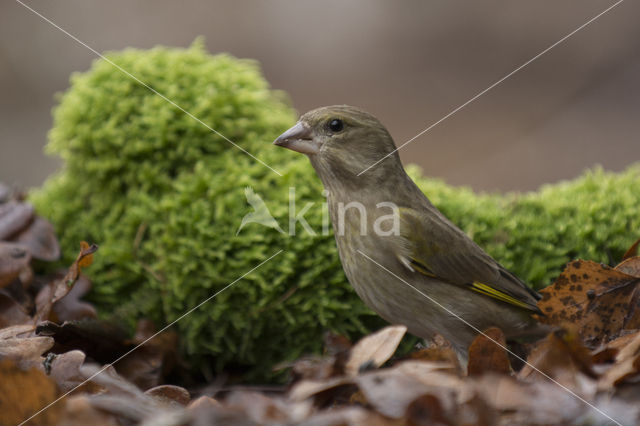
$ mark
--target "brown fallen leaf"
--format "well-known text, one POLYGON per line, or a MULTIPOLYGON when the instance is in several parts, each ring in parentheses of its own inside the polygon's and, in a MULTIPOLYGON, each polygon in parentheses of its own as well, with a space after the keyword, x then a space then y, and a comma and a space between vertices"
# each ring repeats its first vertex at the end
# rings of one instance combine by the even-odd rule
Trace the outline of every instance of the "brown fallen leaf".
POLYGON ((619 336, 623 330, 640 329, 640 278, 634 277, 601 264, 589 261, 572 261, 565 269, 553 285, 541 290, 543 298, 537 304, 545 315, 540 321, 549 324, 576 328, 587 345, 593 348, 601 343, 609 341, 619 336))
POLYGON ((459 397, 458 393, 463 391, 464 385, 462 378, 450 372, 450 365, 443 363, 433 363, 417 361, 404 361, 394 366, 364 373, 352 378, 368 403, 383 415, 393 418, 403 418, 410 404, 421 395, 430 394, 438 396, 441 404, 448 409, 455 406, 455 400, 459 397))
POLYGON ((173 385, 162 385, 151 388, 144 392, 146 395, 150 396, 163 405, 171 405, 186 406, 190 403, 191 397, 188 391, 181 387, 173 385))
POLYGON ((31 204, 17 201, 10 201, 0 205, 0 241, 5 240, 17 233, 27 226, 32 219, 35 210, 31 204))
POLYGON ((326 354, 331 355, 335 355, 346 352, 352 348, 353 344, 346 336, 329 332, 326 332, 323 338, 324 346, 324 350, 326 354))
POLYGON ((89 279, 83 275, 81 275, 71 289, 67 295, 55 303, 52 308, 56 318, 59 322, 76 321, 88 318, 97 318, 97 312, 93 305, 80 299, 90 291, 91 287, 91 283, 89 279))
POLYGON ((618 352, 614 359, 614 364, 603 374, 598 383, 599 390, 609 390, 620 383, 629 378, 640 374, 640 332, 636 332, 630 339, 626 339, 626 344, 618 348, 618 352))
POLYGON ((161 404, 154 398, 145 394, 136 386, 119 375, 111 365, 104 367, 94 364, 84 363, 79 370, 84 379, 104 389, 102 393, 90 396, 88 400, 93 408, 109 413, 117 417, 123 423, 127 424, 131 422, 139 423, 145 419, 158 415, 164 415, 176 410, 168 406, 161 404))
POLYGON ((296 424, 308 417, 312 410, 312 404, 308 401, 297 402, 284 399, 280 397, 271 397, 257 392, 247 391, 234 391, 227 396, 223 403, 225 407, 241 411, 246 414, 247 418, 257 424, 296 424))
POLYGON ((31 222, 21 231, 17 235, 12 237, 11 241, 21 244, 27 247, 33 258, 45 261, 55 261, 60 258, 61 252, 59 244, 52 224, 43 218, 36 215, 31 222))
POLYGON ((15 325, 3 328, 0 328, 0 340, 18 337, 27 337, 34 331, 35 327, 31 324, 23 324, 19 325, 15 325))
MULTIPOLYGON (((57 355, 50 353, 51 357, 47 359, 45 370, 48 374, 56 383, 61 392, 65 393, 75 388, 85 380, 84 376, 80 372, 80 368, 83 364, 86 357, 84 353, 78 350, 74 350, 57 355)), ((92 391, 86 386, 83 386, 80 390, 85 391, 89 390, 90 392, 98 390, 94 387, 92 391)))
POLYGON ((469 358, 467 370, 469 376, 480 375, 489 372, 508 375, 511 371, 511 367, 506 349, 506 340, 503 332, 498 327, 491 327, 475 338, 469 347, 469 358))
MULTIPOLYGON (((12 360, 4 359, 0 361, 0 407, 0 425, 16 425, 21 423, 55 400, 59 394, 55 384, 41 371, 35 368, 23 370, 12 360)), ((31 424, 51 425, 58 424, 63 408, 63 404, 55 404, 39 414, 31 424)))
POLYGON ((414 351, 408 354, 404 357, 402 359, 438 362, 445 362, 459 367, 459 359, 456 353, 452 348, 432 347, 426 347, 414 351))
POLYGON ((27 369, 33 367, 41 367, 43 360, 42 355, 53 347, 54 342, 52 338, 48 337, 9 337, 0 340, 0 359, 12 359, 20 368, 27 369))
POLYGON ((640 243, 640 237, 639 239, 635 241, 625 253, 622 258, 623 261, 629 258, 637 256, 638 248, 638 247, 640 243))
POLYGON ((36 324, 49 318, 50 313, 54 304, 67 295, 78 279, 82 268, 90 266, 93 260, 93 253, 97 252, 98 246, 94 244, 90 245, 83 241, 81 244, 81 249, 78 255, 66 274, 62 279, 52 281, 50 284, 42 288, 36 297, 36 324))
POLYGON ((21 244, 9 242, 0 241, 0 288, 4 287, 9 284, 25 270, 28 269, 31 260, 31 256, 27 248, 21 244))
POLYGON ((581 339, 577 333, 565 330, 557 330, 549 335, 535 346, 528 358, 527 362, 518 374, 518 378, 530 381, 534 380, 547 382, 548 378, 542 375, 542 373, 569 388, 583 395, 595 391, 594 387, 589 387, 590 379, 595 379, 596 375, 593 369, 591 352, 582 344, 581 339))
POLYGON ((632 341, 640 331, 635 331, 623 335, 593 350, 592 355, 593 364, 609 363, 613 364, 620 350, 632 341))
POLYGON ((374 333, 363 338, 352 347, 345 368, 346 375, 355 376, 363 368, 378 368, 390 358, 396 350, 407 329, 405 325, 392 325, 384 328, 374 333))
POLYGON ((424 394, 413 400, 408 406, 405 413, 405 418, 409 424, 417 426, 424 425, 424 426, 437 425, 453 425, 454 421, 453 416, 445 411, 439 399, 436 395, 428 394, 424 394))
MULTIPOLYGON (((472 394, 477 394, 489 405, 501 413, 501 421, 497 424, 538 425, 556 425, 591 424, 583 419, 583 415, 590 419, 589 406, 556 384, 549 381, 538 381, 527 383, 510 376, 501 375, 485 374, 466 384, 475 390, 472 394)), ((607 419, 597 412, 594 418, 601 422, 607 419)))
POLYGON ((336 368, 336 358, 332 356, 319 357, 315 356, 304 356, 292 362, 282 363, 275 366, 273 370, 278 371, 283 369, 290 368, 290 386, 302 380, 321 380, 338 375, 343 371, 338 372, 339 368, 336 368))
POLYGON ((354 383, 353 378, 344 377, 333 377, 322 380, 315 380, 311 379, 307 380, 302 380, 293 385, 289 393, 289 398, 295 401, 302 401, 324 392, 336 389, 340 387, 353 385, 354 383))
POLYGON ((221 403, 214 398, 205 395, 197 398, 198 399, 193 400, 188 404, 187 409, 190 410, 197 410, 203 408, 215 407, 217 408, 221 407, 221 403))
POLYGON ((88 425, 99 426, 119 426, 120 424, 115 417, 97 409, 92 406, 87 395, 78 395, 76 396, 69 396, 65 398, 64 409, 60 423, 66 426, 84 426, 88 425))
POLYGON ((19 303, 5 291, 5 289, 0 288, 0 328, 1 328, 13 325, 24 324, 30 322, 31 318, 25 311, 21 304, 19 303))
POLYGON ((615 268, 615 270, 622 272, 635 277, 640 278, 640 257, 629 257, 624 260, 619 264, 615 268))
POLYGON ((353 345, 345 336, 327 332, 323 338, 325 355, 321 357, 317 356, 304 356, 292 362, 282 363, 275 366, 272 370, 277 371, 289 368, 290 370, 289 386, 301 380, 320 380, 342 375, 345 369, 345 365, 350 355, 350 351, 353 345))

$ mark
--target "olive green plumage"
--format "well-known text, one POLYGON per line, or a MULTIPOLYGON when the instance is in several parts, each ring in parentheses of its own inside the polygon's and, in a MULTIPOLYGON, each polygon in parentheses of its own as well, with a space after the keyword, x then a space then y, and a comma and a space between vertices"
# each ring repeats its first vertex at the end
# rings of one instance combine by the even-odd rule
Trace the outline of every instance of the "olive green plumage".
POLYGON ((346 275, 356 292, 365 303, 387 321, 406 325, 412 334, 430 340, 437 334, 443 335, 464 358, 468 346, 477 333, 492 326, 499 326, 509 338, 541 329, 530 314, 540 312, 536 305, 539 295, 494 260, 437 209, 407 175, 402 165, 393 140, 383 125, 372 115, 351 106, 331 106, 317 109, 304 114, 297 124, 277 138, 275 144, 306 154, 324 185, 339 253, 346 275))
MULTIPOLYGON (((55 223, 69 265, 77 253, 79 241, 86 240, 100 244, 94 263, 86 272, 94 283, 91 298, 103 316, 115 315, 131 323, 143 316, 156 320, 158 326, 166 324, 237 278, 280 249, 286 251, 179 322, 183 358, 196 370, 221 370, 240 365, 247 376, 267 378, 276 363, 321 350, 323 332, 328 329, 356 337, 385 323, 362 303, 344 277, 333 234, 322 234, 322 185, 305 158, 271 146, 272 140, 296 121, 296 115, 281 93, 270 90, 256 63, 224 55, 210 56, 199 43, 188 49, 160 48, 111 52, 106 56, 281 172, 281 178, 103 60, 96 61, 89 71, 72 75, 70 88, 59 98, 47 151, 64 159, 65 167, 30 195, 38 210, 55 223), (278 230, 250 222, 238 233, 243 217, 252 210, 244 194, 248 185, 262 198, 283 230, 288 231, 289 187, 296 187, 297 212, 309 202, 315 203, 304 216, 317 235, 309 235, 298 224, 296 236, 282 235, 278 230)), ((640 203, 640 167, 617 174, 594 170, 577 179, 545 187, 539 192, 524 194, 477 194, 468 188, 458 188, 421 175, 417 167, 407 167, 408 173, 434 204, 507 268, 537 287, 548 284, 570 258, 581 257, 608 263, 609 254, 617 259, 636 238, 640 223, 637 207, 640 203)))

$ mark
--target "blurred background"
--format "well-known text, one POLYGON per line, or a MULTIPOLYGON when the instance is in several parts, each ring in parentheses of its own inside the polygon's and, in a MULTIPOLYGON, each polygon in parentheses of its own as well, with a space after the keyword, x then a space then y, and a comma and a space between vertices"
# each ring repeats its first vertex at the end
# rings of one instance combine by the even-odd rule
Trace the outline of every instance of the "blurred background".
MULTIPOLYGON (((197 36, 204 35, 210 53, 224 52, 259 60, 272 87, 288 92, 299 113, 322 105, 344 103, 362 107, 379 117, 400 145, 614 3, 610 0, 557 1, 394 1, 372 0, 329 1, 167 0, 56 0, 23 0, 28 5, 99 52, 128 47, 150 48, 155 45, 188 46, 197 36)), ((627 0, 400 151, 404 162, 418 163, 428 175, 440 177, 454 185, 468 185, 477 190, 533 190, 542 184, 573 177, 597 163, 615 172, 640 159, 640 44, 640 3, 627 0)), ((0 2, 0 181, 25 187, 38 185, 61 164, 43 153, 56 93, 66 89, 71 72, 87 70, 97 56, 14 0, 0 2)))

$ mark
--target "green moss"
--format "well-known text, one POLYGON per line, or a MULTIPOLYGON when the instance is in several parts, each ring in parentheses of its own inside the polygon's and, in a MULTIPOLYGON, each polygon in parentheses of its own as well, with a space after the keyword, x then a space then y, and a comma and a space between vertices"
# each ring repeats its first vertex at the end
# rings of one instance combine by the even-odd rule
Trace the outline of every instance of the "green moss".
MULTIPOLYGON (((188 49, 155 48, 147 51, 130 49, 108 54, 108 58, 280 172, 279 176, 104 60, 96 61, 89 72, 72 75, 70 89, 62 95, 55 111, 47 151, 64 159, 65 167, 30 196, 39 210, 56 224, 68 261, 75 255, 80 239, 98 243, 101 248, 89 273, 95 285, 91 298, 103 312, 131 322, 142 316, 150 317, 162 326, 231 284, 235 283, 176 324, 182 339, 183 353, 191 365, 204 370, 243 367, 247 378, 268 377, 274 364, 320 349, 323 332, 328 329, 355 337, 383 323, 359 301, 343 275, 332 234, 322 235, 322 187, 306 158, 273 147, 271 141, 295 121, 295 114, 283 94, 270 90, 256 63, 223 55, 209 56, 198 42, 188 49), (243 191, 249 185, 262 197, 281 226, 287 230, 289 215, 289 187, 295 187, 298 212, 310 201, 315 204, 304 216, 318 235, 310 235, 298 224, 295 237, 253 223, 236 235, 242 216, 251 211, 243 191), (235 281, 281 249, 282 253, 239 281, 235 281)), ((609 252, 616 259, 638 234, 638 217, 640 169, 636 167, 618 175, 596 170, 574 181, 546 187, 536 194, 479 194, 422 177, 415 167, 410 171, 433 202, 500 261, 537 287, 548 283, 568 260, 576 256, 607 262, 609 252)))

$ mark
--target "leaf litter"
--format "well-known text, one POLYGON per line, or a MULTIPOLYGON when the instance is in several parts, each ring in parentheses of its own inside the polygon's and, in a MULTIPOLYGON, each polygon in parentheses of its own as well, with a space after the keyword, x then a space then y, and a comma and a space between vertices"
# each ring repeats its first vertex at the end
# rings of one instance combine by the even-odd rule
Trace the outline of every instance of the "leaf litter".
POLYGON ((81 298, 89 292, 92 284, 82 269, 89 267, 99 247, 82 242, 77 257, 66 271, 47 275, 34 272, 33 259, 50 262, 60 258, 59 246, 51 225, 36 215, 31 206, 5 190, 0 201, 0 424, 28 424, 95 425, 181 425, 194 426, 215 424, 352 425, 571 425, 640 424, 640 261, 637 241, 616 268, 581 259, 570 262, 554 283, 542 291, 540 320, 553 330, 540 341, 519 343, 517 353, 528 361, 522 366, 503 347, 512 347, 498 328, 487 329, 470 345, 468 364, 463 368, 449 343, 439 335, 429 347, 418 347, 407 354, 396 354, 407 327, 390 325, 352 344, 345 336, 326 334, 324 356, 308 356, 274 367, 288 370, 288 384, 270 388, 221 386, 221 382, 207 384, 178 381, 172 374, 186 363, 177 356, 179 336, 168 330, 148 340, 157 331, 150 321, 140 318, 135 335, 130 338, 121 328, 97 318, 95 307, 81 298))

